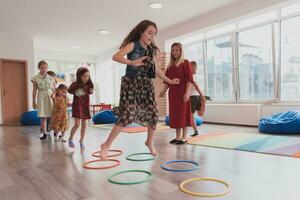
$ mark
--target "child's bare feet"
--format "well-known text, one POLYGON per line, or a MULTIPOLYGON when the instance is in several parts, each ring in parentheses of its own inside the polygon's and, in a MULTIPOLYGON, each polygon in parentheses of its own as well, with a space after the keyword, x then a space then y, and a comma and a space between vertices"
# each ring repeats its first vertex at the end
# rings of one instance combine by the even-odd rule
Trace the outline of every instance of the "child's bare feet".
POLYGON ((108 158, 107 154, 108 156, 108 149, 109 151, 108 145, 107 147, 105 143, 104 142, 101 146, 100 156, 101 160, 107 160, 108 158))
POLYGON ((150 153, 155 157, 158 155, 154 146, 152 142, 151 143, 146 141, 145 144, 149 149, 150 153))

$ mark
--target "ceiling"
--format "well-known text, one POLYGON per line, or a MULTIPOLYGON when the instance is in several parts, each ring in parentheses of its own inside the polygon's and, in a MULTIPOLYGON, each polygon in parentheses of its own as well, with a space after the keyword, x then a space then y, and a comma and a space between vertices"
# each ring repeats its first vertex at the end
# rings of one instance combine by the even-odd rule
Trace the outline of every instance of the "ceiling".
POLYGON ((155 0, 163 4, 162 9, 151 9, 148 5, 151 0, 51 0, 0 0, 0 31, 23 33, 34 37, 34 45, 37 50, 42 50, 90 55, 98 55, 107 50, 118 46, 133 26, 143 19, 149 19, 154 21, 158 24, 159 31, 177 24, 199 15, 230 3, 237 0, 155 0), (110 31, 110 34, 100 34, 96 31, 100 29, 106 29, 110 31), (71 46, 77 46, 81 48, 75 49, 71 46))

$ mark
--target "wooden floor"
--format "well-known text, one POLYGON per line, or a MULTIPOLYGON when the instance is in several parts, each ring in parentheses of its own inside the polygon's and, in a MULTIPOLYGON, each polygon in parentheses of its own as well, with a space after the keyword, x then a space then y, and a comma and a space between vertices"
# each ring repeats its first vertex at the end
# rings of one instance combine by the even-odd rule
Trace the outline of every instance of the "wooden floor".
MULTIPOLYGON (((71 151, 66 144, 52 141, 40 142, 38 138, 38 127, 0 127, 0 200, 39 200, 44 199, 53 200, 160 200, 209 199, 205 198, 193 197, 181 192, 178 187, 179 183, 186 179, 197 177, 210 177, 224 180, 231 185, 231 192, 225 196, 212 199, 237 200, 300 200, 300 159, 262 154, 189 145, 178 146, 167 144, 174 137, 174 130, 161 130, 156 133, 155 144, 159 153, 159 158, 154 161, 140 162, 127 161, 124 155, 118 158, 122 161, 120 166, 112 169, 102 170, 87 170, 81 167, 82 162, 92 159, 91 153, 98 149, 100 143, 104 141, 110 130, 90 127, 87 132, 85 152, 80 152, 77 145, 75 151, 71 151), (152 180, 146 183, 128 186, 111 184, 107 181, 107 177, 115 172, 129 169, 139 169, 150 170, 154 176, 152 180), (200 168, 194 172, 179 173, 169 172, 161 169, 160 164, 171 159, 191 159, 200 163, 200 168)), ((125 155, 132 153, 147 151, 144 146, 145 134, 130 134, 122 133, 114 144, 114 148, 122 149, 125 155)), ((200 128, 201 132, 214 131, 258 133, 257 128, 220 125, 205 124, 200 128)), ((194 183, 187 186, 196 191, 208 192, 220 192, 223 188, 218 185, 194 183)), ((144 176, 133 174, 125 176, 120 176, 120 179, 140 178, 144 176)), ((78 141, 78 132, 76 141, 78 141)))

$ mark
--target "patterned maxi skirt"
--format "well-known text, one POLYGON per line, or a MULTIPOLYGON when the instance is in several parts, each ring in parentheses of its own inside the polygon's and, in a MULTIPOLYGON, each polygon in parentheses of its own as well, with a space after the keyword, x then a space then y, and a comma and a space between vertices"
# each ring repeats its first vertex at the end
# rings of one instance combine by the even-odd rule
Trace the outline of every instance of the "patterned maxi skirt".
POLYGON ((144 73, 138 73, 135 77, 131 77, 123 76, 121 82, 121 87, 120 96, 119 107, 112 108, 114 113, 118 119, 116 125, 124 127, 129 124, 135 122, 147 127, 149 124, 155 130, 158 119, 158 111, 156 107, 154 88, 152 80, 144 73))

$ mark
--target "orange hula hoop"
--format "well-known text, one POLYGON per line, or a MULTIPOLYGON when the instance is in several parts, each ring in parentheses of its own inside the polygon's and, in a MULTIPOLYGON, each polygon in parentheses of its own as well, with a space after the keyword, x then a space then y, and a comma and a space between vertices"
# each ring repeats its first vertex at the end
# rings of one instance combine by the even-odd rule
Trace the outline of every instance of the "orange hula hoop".
POLYGON ((96 159, 98 160, 94 160, 88 161, 82 164, 82 167, 86 169, 91 169, 95 170, 102 169, 107 169, 115 167, 121 164, 121 162, 119 160, 115 159, 110 159, 106 160, 96 159), (99 162, 104 162, 107 161, 111 161, 115 162, 115 164, 107 166, 97 167, 93 167, 89 166, 89 164, 99 162))

